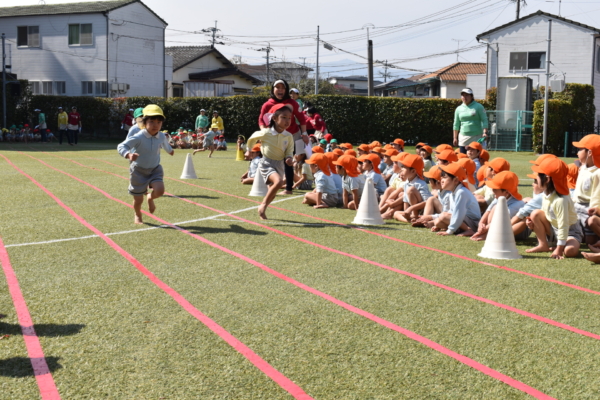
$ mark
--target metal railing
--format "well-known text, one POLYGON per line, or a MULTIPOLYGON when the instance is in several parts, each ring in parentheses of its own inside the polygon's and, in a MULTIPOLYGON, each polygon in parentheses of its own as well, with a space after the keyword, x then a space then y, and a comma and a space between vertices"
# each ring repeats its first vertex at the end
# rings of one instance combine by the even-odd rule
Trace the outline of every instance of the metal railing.
POLYGON ((533 115, 532 111, 517 110, 513 111, 486 111, 488 118, 490 128, 487 143, 488 150, 499 151, 532 151, 532 135, 533 115))
POLYGON ((600 134, 600 123, 596 125, 592 131, 573 131, 576 129, 570 129, 570 131, 565 132, 564 152, 563 157, 577 157, 577 148, 572 145, 572 142, 576 141, 580 141, 583 137, 589 134, 600 134))

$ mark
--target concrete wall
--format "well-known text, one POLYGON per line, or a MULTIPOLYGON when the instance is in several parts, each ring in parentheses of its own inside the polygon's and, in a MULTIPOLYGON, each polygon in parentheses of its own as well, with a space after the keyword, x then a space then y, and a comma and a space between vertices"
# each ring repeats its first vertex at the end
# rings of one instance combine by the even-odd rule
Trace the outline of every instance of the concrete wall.
POLYGON ((461 90, 465 88, 465 82, 446 82, 442 81, 440 84, 440 97, 450 99, 461 99, 461 90))
POLYGON ((467 80, 465 86, 470 88, 473 90, 475 99, 486 99, 486 74, 467 74, 467 80))
POLYGON ((126 93, 110 91, 109 95, 114 97, 133 96, 164 96, 165 72, 164 34, 165 24, 140 3, 133 3, 112 11, 108 15, 109 21, 108 32, 109 64, 108 83, 122 83, 129 84, 130 88, 126 93))

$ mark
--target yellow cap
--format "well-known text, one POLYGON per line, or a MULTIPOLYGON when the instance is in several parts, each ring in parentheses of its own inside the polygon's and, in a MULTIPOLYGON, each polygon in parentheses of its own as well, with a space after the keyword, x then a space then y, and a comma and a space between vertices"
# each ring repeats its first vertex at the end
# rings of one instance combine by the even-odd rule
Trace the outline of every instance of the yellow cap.
POLYGON ((158 105, 152 104, 146 106, 143 110, 143 116, 161 116, 165 118, 162 110, 158 105))

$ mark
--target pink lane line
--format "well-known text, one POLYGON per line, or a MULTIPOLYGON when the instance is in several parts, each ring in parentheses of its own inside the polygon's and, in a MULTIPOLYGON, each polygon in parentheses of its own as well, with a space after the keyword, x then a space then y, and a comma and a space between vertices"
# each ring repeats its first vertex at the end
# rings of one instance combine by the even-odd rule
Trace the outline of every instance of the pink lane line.
POLYGON ((47 364, 41 344, 35 331, 33 322, 20 287, 17 277, 12 267, 8 253, 4 245, 2 238, 0 236, 0 259, 17 315, 25 343, 41 396, 43 400, 58 400, 61 398, 49 368, 47 364))
MULTIPOLYGON (((269 207, 274 209, 325 222, 349 228, 369 234, 375 235, 383 238, 419 248, 436 252, 442 254, 472 262, 483 265, 527 276, 536 279, 542 280, 592 294, 596 295, 600 295, 600 291, 594 290, 573 284, 512 268, 498 265, 464 256, 447 251, 438 249, 423 245, 418 244, 392 237, 360 227, 342 223, 283 208, 271 205, 269 207)), ((166 177, 168 179, 199 188, 232 197, 259 204, 261 202, 235 195, 183 181, 175 178, 166 177)), ((123 168, 127 168, 99 159, 93 159, 123 168)))
MULTIPOLYGON (((217 249, 249 263, 276 277, 308 292, 331 302, 345 309, 404 335, 408 337, 479 371, 493 378, 505 383, 538 399, 550 400, 554 398, 526 384, 499 372, 472 359, 455 352, 429 339, 366 311, 351 305, 289 277, 241 254, 217 244, 205 238, 170 223, 147 212, 141 212, 163 224, 171 227, 217 249)), ((108 198, 131 208, 133 206, 113 197, 106 192, 66 172, 60 170, 32 156, 26 155, 56 171, 72 178, 99 192, 108 198)))
POLYGON ((245 357, 261 371, 268 376, 281 387, 297 399, 305 400, 314 399, 304 392, 301 388, 288 378, 255 353, 247 346, 210 318, 204 314, 195 307, 180 294, 157 277, 145 267, 134 257, 109 238, 79 215, 64 203, 50 191, 25 172, 20 169, 7 158, 4 155, 0 154, 13 168, 26 177, 42 190, 73 217, 105 241, 111 247, 125 258, 153 283, 174 299, 179 304, 189 313, 204 324, 231 346, 245 357))
MULTIPOLYGON (((262 228, 278 234, 327 251, 347 257, 379 267, 414 279, 433 286, 479 301, 528 317, 565 330, 598 340, 600 340, 600 335, 571 326, 524 310, 501 303, 454 288, 412 273, 383 264, 319 244, 276 229, 272 227, 255 222, 190 200, 165 193, 186 202, 212 211, 262 228)), ((99 170, 93 167, 89 167, 72 160, 68 160, 81 166, 114 175, 124 179, 125 177, 106 171, 99 170)), ((111 196, 96 187, 66 173, 64 173, 83 183, 101 192, 106 196, 111 196)), ((63 172, 38 159, 37 160, 45 165, 59 172, 63 172)), ((123 203, 130 207, 130 204, 123 203)), ((167 222, 166 225, 172 225, 167 222)))

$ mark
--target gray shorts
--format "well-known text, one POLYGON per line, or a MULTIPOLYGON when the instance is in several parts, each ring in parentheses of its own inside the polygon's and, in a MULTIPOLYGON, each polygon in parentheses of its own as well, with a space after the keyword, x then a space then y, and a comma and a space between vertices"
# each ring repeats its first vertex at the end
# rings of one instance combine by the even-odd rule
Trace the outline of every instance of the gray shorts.
MULTIPOLYGON (((583 229, 578 221, 569 227, 568 235, 568 239, 575 239, 580 243, 584 243, 584 238, 583 229)), ((550 247, 557 245, 557 239, 558 229, 551 225, 553 232, 551 236, 547 236, 547 240, 550 247)))
POLYGON ((333 194, 327 193, 323 193, 322 196, 322 201, 330 207, 337 207, 338 205, 338 195, 337 193, 333 194))
MULTIPOLYGON (((477 232, 478 228, 479 220, 475 221, 469 217, 467 216, 465 216, 463 221, 472 231, 477 232)), ((455 233, 460 233, 463 231, 460 229, 455 233)))
POLYGON ((300 190, 312 190, 313 186, 313 181, 311 180, 307 180, 303 182, 302 182, 300 186, 297 188, 300 190))
POLYGON ((162 182, 164 174, 162 166, 160 164, 154 168, 142 168, 132 163, 130 166, 130 177, 129 194, 136 196, 137 195, 142 195, 146 194, 150 184, 154 182, 162 182))
POLYGON ((206 148, 210 146, 214 145, 214 139, 204 138, 203 141, 203 147, 206 148))
POLYGON ((258 171, 263 177, 266 183, 268 181, 268 177, 273 173, 277 173, 282 180, 284 176, 284 160, 273 160, 264 156, 262 157, 258 165, 258 171))
POLYGON ((529 227, 525 227, 525 228, 522 232, 517 235, 515 235, 515 240, 519 241, 523 241, 528 239, 530 236, 532 232, 532 231, 529 227))
POLYGON ((582 229, 584 235, 589 236, 596 235, 589 227, 587 223, 589 216, 588 211, 589 207, 589 203, 581 203, 575 202, 574 205, 577 213, 578 219, 582 229))

